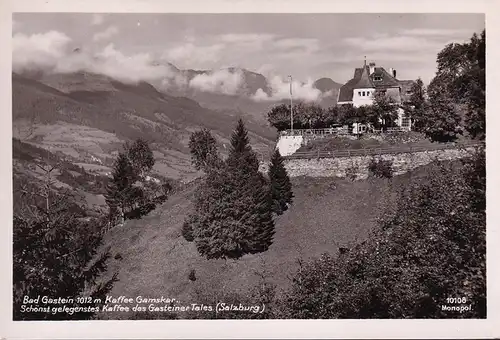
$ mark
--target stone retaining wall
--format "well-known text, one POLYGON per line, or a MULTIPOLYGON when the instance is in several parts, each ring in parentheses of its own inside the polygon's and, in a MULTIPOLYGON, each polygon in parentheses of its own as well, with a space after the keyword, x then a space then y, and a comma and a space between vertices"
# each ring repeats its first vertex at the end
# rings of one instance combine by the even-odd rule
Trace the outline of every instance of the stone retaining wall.
MULTIPOLYGON (((306 176, 313 177, 345 177, 347 169, 354 167, 358 179, 362 179, 368 177, 368 166, 373 156, 357 156, 355 157, 325 158, 317 159, 291 159, 285 160, 285 166, 290 177, 306 176)), ((410 153, 388 154, 375 157, 379 159, 388 160, 393 160, 393 171, 395 175, 404 173, 416 168, 430 163, 435 160, 453 160, 463 158, 470 154, 474 148, 467 149, 451 149, 410 153)), ((268 163, 261 163, 260 170, 267 173, 268 163)))

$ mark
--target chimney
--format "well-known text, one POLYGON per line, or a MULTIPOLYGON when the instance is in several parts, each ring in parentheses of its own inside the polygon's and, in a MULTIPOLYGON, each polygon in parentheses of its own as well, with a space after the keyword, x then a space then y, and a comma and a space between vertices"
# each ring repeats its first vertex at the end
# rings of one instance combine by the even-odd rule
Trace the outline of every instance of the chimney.
POLYGON ((376 64, 373 62, 372 61, 369 65, 370 71, 370 75, 373 74, 373 73, 375 69, 376 64))
POLYGON ((396 77, 396 70, 394 69, 392 69, 392 75, 395 79, 396 77))

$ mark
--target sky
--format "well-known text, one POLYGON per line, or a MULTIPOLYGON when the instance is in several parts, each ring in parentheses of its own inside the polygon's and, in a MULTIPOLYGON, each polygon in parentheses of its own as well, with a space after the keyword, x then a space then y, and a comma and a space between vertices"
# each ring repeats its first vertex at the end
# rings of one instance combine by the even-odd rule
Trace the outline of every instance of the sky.
POLYGON ((241 67, 270 77, 291 75, 296 79, 306 82, 323 77, 328 77, 340 83, 346 83, 352 77, 355 67, 362 67, 366 55, 367 62, 374 62, 379 66, 396 69, 398 79, 414 79, 421 77, 426 84, 432 79, 436 70, 436 55, 449 42, 466 42, 474 32, 479 33, 485 28, 484 14, 251 14, 137 14, 47 13, 14 13, 13 18, 13 69, 17 69, 34 65, 56 66, 61 70, 70 71, 78 65, 89 64, 89 57, 107 60, 105 71, 120 74, 127 73, 131 76, 145 80, 158 75, 158 69, 151 68, 151 61, 170 62, 182 69, 219 69, 227 67, 241 67), (75 57, 74 48, 80 48, 79 56, 75 57))

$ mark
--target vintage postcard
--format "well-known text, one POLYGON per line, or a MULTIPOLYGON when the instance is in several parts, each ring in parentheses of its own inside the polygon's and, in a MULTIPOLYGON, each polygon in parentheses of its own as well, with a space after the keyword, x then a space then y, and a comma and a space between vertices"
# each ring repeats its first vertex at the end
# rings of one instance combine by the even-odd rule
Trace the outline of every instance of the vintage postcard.
POLYGON ((497 258, 498 230, 495 214, 495 111, 495 50, 496 33, 493 2, 425 2, 406 10, 402 1, 364 1, 352 7, 342 2, 269 1, 265 2, 188 1, 184 3, 143 1, 105 2, 24 1, 2 6, 3 27, 2 82, 3 109, 4 211, 5 297, 1 336, 8 338, 207 337, 242 338, 313 337, 494 337, 499 307, 497 258))

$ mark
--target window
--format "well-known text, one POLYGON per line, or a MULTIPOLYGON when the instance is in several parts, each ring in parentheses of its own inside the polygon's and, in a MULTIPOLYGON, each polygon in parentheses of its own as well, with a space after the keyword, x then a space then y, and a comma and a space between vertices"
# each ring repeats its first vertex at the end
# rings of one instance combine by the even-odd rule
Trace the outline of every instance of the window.
POLYGON ((362 92, 360 91, 358 91, 358 95, 361 96, 362 94, 362 92))
POLYGON ((374 76, 374 81, 382 81, 382 76, 376 75, 378 76, 374 76))
POLYGON ((361 95, 365 96, 365 91, 361 92, 364 93, 361 95))

